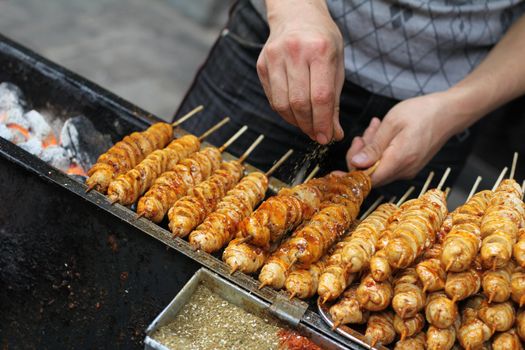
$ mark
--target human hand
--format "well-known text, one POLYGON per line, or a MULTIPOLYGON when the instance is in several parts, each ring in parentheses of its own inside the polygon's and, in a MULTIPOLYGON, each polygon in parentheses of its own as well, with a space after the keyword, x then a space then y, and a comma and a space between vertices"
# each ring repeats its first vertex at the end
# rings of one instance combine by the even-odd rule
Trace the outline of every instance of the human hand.
POLYGON ((436 93, 413 98, 401 102, 394 106, 381 121, 374 117, 363 135, 354 138, 346 157, 349 168, 366 168, 372 166, 376 161, 381 160, 376 170, 372 175, 372 182, 376 185, 382 185, 396 180, 413 178, 430 160, 450 137, 461 130, 464 125, 460 125, 456 120, 462 120, 455 114, 455 110, 447 93, 436 93))
POLYGON ((270 35, 260 54, 257 64, 257 71, 265 92, 273 109, 277 111, 286 121, 298 127, 311 138, 322 144, 328 144, 332 139, 341 140, 344 134, 339 122, 339 101, 344 79, 343 44, 341 33, 329 14, 325 0, 306 1, 302 0, 267 0, 268 16, 270 35))

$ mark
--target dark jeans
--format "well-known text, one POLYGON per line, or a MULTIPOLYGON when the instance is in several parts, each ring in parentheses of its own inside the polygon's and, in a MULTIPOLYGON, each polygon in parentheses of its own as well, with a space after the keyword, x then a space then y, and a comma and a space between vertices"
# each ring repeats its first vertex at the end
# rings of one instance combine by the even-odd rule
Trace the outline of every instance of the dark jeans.
MULTIPOLYGON (((347 170, 345 155, 354 136, 362 134, 372 117, 382 117, 399 101, 371 93, 348 81, 344 85, 340 102, 341 124, 345 132, 345 139, 329 146, 321 146, 313 142, 297 128, 285 122, 270 106, 260 83, 256 70, 256 62, 261 49, 269 34, 269 28, 265 21, 247 0, 240 0, 231 9, 229 22, 213 47, 206 62, 199 71, 176 116, 180 116, 201 103, 206 109, 198 116, 183 124, 183 128, 198 135, 226 116, 231 116, 231 122, 216 133, 209 137, 207 141, 218 146, 243 125, 249 125, 249 130, 227 150, 238 157, 259 134, 265 134, 265 139, 249 157, 248 162, 261 169, 266 170, 290 148, 295 150, 294 157, 282 166, 275 176, 287 182, 301 181, 303 175, 317 164, 323 168, 319 175, 335 170, 347 170)), ((435 185, 447 166, 453 167, 447 185, 452 184, 459 173, 471 148, 473 138, 468 130, 460 136, 452 138, 415 179, 408 181, 401 181, 379 188, 378 191, 387 196, 400 195, 412 184, 421 187, 430 170, 436 171, 435 185)), ((413 122, 417 122, 417 110, 413 122)))

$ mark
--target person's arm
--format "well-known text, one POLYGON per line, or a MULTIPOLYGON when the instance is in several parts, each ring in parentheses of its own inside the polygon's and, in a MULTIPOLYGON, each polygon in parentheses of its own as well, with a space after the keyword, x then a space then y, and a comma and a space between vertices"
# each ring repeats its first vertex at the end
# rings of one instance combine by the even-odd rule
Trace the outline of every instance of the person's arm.
POLYGON ((325 145, 333 139, 340 140, 343 136, 343 131, 339 123, 339 101, 344 79, 343 44, 341 33, 329 13, 325 0, 266 0, 267 13, 270 30, 270 35, 260 54, 257 64, 257 70, 264 89, 271 105, 286 121, 297 126, 314 140, 325 145))
POLYGON ((380 159, 380 163, 372 177, 374 183, 380 185, 399 179, 412 178, 431 159, 449 138, 470 126, 481 118, 505 103, 525 93, 525 16, 522 16, 509 30, 478 67, 458 83, 446 91, 413 98, 401 102, 390 110, 382 121, 374 120, 362 136, 355 138, 347 154, 347 162, 349 167, 367 168, 380 159))

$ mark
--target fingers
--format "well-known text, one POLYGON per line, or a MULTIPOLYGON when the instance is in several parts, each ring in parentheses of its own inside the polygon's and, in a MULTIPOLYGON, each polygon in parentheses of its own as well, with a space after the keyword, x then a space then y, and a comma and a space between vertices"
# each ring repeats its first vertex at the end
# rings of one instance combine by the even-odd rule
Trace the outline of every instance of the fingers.
POLYGON ((288 94, 288 98, 291 110, 301 130, 311 138, 315 140, 315 136, 313 128, 312 108, 310 98, 310 74, 308 65, 304 61, 296 59, 295 62, 289 62, 294 59, 290 56, 287 62, 287 72, 288 94))
POLYGON ((313 119, 313 127, 316 141, 321 144, 326 144, 331 141, 334 135, 334 116, 336 104, 335 101, 336 94, 335 89, 335 82, 336 70, 335 65, 329 64, 325 61, 314 60, 310 66, 310 90, 313 119))
POLYGON ((348 167, 349 170, 352 170, 354 168, 351 164, 351 159, 364 148, 365 144, 365 143, 362 137, 358 136, 353 139, 350 147, 346 155, 346 160, 348 167))
POLYGON ((359 152, 351 157, 350 161, 350 165, 360 168, 366 168, 371 166, 382 157, 383 153, 387 148, 396 135, 394 129, 390 123, 379 123, 376 131, 374 124, 378 122, 371 121, 372 128, 369 127, 367 138, 371 138, 359 152))
POLYGON ((372 182, 375 186, 380 186, 398 179, 406 177, 404 176, 403 169, 399 169, 403 162, 400 156, 399 147, 396 146, 396 142, 394 142, 387 147, 382 156, 380 164, 371 176, 372 182))
POLYGON ((336 92, 335 100, 335 104, 333 116, 333 120, 334 138, 337 142, 344 138, 344 132, 341 126, 340 121, 340 98, 345 78, 344 60, 339 60, 339 66, 336 71, 335 88, 335 94, 336 92))

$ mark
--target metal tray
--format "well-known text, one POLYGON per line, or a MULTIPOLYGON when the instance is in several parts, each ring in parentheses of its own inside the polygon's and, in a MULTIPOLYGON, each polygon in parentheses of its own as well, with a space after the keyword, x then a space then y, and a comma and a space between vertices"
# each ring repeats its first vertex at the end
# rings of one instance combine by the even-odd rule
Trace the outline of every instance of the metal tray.
POLYGON ((199 285, 204 285, 223 299, 253 314, 265 317, 289 327, 295 329, 301 334, 306 336, 313 342, 324 349, 328 350, 339 349, 349 349, 318 333, 301 325, 287 324, 272 316, 271 305, 250 293, 222 278, 218 275, 205 268, 201 268, 197 272, 180 291, 170 303, 155 319, 149 326, 146 331, 145 346, 145 350, 169 350, 154 339, 150 337, 156 330, 172 321, 195 292, 199 285))

